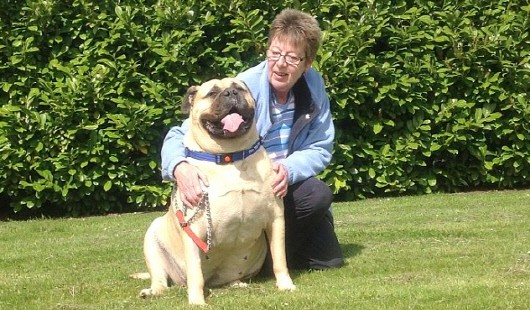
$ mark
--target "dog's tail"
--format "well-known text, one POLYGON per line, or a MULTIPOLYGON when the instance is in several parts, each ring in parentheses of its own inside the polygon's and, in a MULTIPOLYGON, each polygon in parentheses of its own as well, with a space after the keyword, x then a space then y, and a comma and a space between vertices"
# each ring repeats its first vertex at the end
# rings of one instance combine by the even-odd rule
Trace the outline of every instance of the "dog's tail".
POLYGON ((147 272, 142 272, 140 273, 135 273, 130 275, 130 278, 143 280, 147 280, 150 279, 150 274, 147 272))

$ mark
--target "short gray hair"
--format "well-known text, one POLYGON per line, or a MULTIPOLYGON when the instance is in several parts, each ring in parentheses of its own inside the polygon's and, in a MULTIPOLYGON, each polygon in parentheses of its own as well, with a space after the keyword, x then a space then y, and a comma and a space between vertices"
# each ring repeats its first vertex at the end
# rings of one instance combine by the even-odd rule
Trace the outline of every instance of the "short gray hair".
POLYGON ((304 57, 309 58, 312 62, 315 58, 318 50, 321 44, 322 34, 318 21, 313 16, 301 11, 293 9, 284 9, 274 19, 271 24, 267 46, 270 47, 272 41, 277 38, 280 40, 286 40, 295 45, 302 45, 305 52, 304 57))

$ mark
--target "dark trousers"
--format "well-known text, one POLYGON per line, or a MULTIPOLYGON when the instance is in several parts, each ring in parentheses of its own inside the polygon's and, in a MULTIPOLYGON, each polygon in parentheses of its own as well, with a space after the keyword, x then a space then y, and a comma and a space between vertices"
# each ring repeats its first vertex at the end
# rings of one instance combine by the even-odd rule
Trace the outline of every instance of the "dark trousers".
MULTIPOLYGON (((310 178, 304 181, 289 186, 287 195, 284 197, 286 238, 286 251, 288 267, 292 269, 324 269, 341 267, 344 263, 343 255, 334 229, 333 218, 330 208, 333 197, 330 188, 323 182, 315 178, 310 178)), ((272 262, 269 254, 261 273, 268 274, 272 273, 272 262)))
POLYGON ((286 233, 286 246, 287 260, 289 268, 300 269, 324 269, 343 266, 344 262, 343 255, 336 235, 334 229, 333 218, 330 208, 332 202, 333 196, 329 186, 322 181, 313 177, 295 184, 289 186, 287 194, 284 199, 285 211, 286 233))

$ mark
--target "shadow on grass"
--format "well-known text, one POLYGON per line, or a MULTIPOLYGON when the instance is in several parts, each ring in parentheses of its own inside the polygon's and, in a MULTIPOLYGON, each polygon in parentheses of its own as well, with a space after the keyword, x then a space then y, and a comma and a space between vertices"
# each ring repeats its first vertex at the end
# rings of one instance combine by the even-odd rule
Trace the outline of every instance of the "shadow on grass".
POLYGON ((344 258, 350 258, 359 255, 365 248, 363 245, 357 244, 341 244, 341 248, 343 252, 344 258))
MULTIPOLYGON (((270 256, 267 256, 264 266, 260 272, 255 276, 251 278, 251 282, 261 283, 269 281, 270 279, 274 277, 272 270, 272 265, 270 256)), ((343 252, 343 256, 347 265, 347 259, 359 255, 365 247, 365 246, 358 244, 341 244, 341 248, 343 252)), ((310 269, 289 268, 289 272, 292 278, 295 279, 301 275, 305 273, 315 271, 310 269)))

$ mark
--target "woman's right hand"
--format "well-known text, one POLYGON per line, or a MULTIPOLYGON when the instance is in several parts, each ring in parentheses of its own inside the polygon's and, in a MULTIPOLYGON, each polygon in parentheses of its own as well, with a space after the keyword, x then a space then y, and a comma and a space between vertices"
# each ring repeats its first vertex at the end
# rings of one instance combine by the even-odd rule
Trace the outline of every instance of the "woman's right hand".
POLYGON ((185 206, 188 208, 192 208, 198 205, 203 195, 204 187, 208 187, 208 181, 206 175, 202 173, 199 168, 196 167, 187 162, 183 161, 176 166, 173 174, 177 184, 180 194, 180 198, 185 206))

